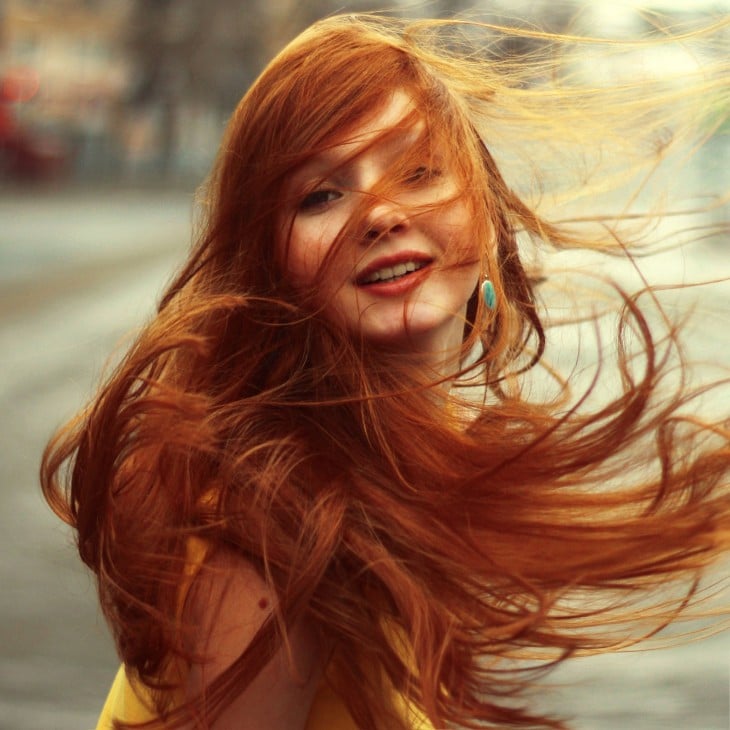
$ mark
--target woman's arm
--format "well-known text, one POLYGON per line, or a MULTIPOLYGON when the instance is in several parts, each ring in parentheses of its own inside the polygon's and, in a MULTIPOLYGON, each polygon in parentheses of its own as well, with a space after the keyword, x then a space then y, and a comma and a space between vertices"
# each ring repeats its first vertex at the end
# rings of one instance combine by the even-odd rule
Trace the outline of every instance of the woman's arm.
MULTIPOLYGON (((204 664, 196 664, 190 672, 186 690, 189 698, 195 697, 240 656, 272 611, 274 598, 261 576, 245 558, 228 552, 215 554, 200 574, 188 600, 185 616, 199 628, 192 650, 208 659, 204 664)), ((251 684, 229 705, 212 725, 210 730, 295 730, 304 728, 322 671, 320 651, 313 630, 300 622, 289 634, 293 667, 289 662, 285 651, 281 648, 251 684)))

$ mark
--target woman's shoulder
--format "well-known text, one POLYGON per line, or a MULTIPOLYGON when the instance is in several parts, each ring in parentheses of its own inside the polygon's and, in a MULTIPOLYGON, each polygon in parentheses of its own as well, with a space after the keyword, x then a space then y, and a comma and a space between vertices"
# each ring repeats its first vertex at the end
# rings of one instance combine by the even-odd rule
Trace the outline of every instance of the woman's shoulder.
MULTIPOLYGON (((198 696, 248 649, 266 622, 272 620, 277 607, 275 592, 252 562, 243 555, 226 548, 208 549, 185 602, 185 624, 196 627, 189 651, 202 660, 192 664, 186 682, 186 697, 191 698, 198 696)), ((287 633, 286 640, 248 686, 226 708, 216 723, 215 728, 241 728, 241 718, 247 718, 250 727, 275 730, 304 727, 322 674, 322 660, 316 633, 309 622, 303 620, 296 623, 287 633)), ((200 547, 193 544, 190 551, 199 551, 200 547)))
POLYGON ((194 628, 187 648, 195 655, 205 658, 201 664, 207 674, 215 676, 225 669, 246 649, 264 623, 270 618, 275 606, 274 592, 248 558, 229 549, 220 547, 212 547, 200 541, 192 541, 188 548, 188 569, 191 574, 191 584, 185 598, 183 612, 184 623, 194 628))
MULTIPOLYGON (((184 652, 195 660, 183 663, 175 660, 175 684, 180 686, 165 704, 172 707, 195 700, 249 648, 260 630, 276 610, 275 592, 250 560, 241 554, 196 538, 188 540, 185 573, 179 596, 179 614, 185 630, 184 652)), ((279 648, 245 690, 234 697, 211 727, 217 730, 253 728, 264 730, 285 730, 304 728, 322 675, 319 649, 313 629, 302 620, 288 632, 285 648, 279 648)), ((115 678, 100 717, 96 730, 111 730, 114 718, 130 722, 141 722, 157 719, 153 693, 122 666, 115 678)))

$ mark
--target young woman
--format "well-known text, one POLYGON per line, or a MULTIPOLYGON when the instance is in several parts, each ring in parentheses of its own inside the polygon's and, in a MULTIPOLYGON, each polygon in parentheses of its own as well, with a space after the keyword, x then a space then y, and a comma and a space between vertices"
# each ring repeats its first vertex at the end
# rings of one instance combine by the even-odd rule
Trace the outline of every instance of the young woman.
POLYGON ((249 90, 233 116, 207 190, 205 224, 189 259, 164 296, 157 313, 88 408, 49 444, 41 471, 45 494, 58 513, 77 530, 80 555, 97 575, 101 600, 123 661, 98 727, 234 728, 238 730, 562 726, 518 702, 540 668, 579 652, 618 648, 672 621, 695 591, 702 571, 727 550, 730 533, 728 430, 680 415, 691 394, 664 386, 676 330, 653 331, 636 298, 625 296, 619 336, 617 393, 590 413, 558 377, 558 394, 540 399, 522 385, 543 354, 545 335, 534 291, 537 274, 524 268, 517 245, 582 246, 620 251, 613 218, 595 216, 603 236, 540 216, 523 178, 508 186, 495 163, 493 146, 504 148, 505 164, 523 150, 530 161, 560 133, 626 132, 618 123, 628 111, 650 139, 649 121, 683 129, 676 99, 719 99, 727 79, 704 70, 696 89, 656 88, 654 100, 619 111, 606 90, 547 86, 548 55, 538 69, 461 48, 477 27, 443 23, 408 24, 369 16, 332 17, 311 27, 278 55, 249 90), (679 587, 675 594, 655 593, 666 583, 679 587))

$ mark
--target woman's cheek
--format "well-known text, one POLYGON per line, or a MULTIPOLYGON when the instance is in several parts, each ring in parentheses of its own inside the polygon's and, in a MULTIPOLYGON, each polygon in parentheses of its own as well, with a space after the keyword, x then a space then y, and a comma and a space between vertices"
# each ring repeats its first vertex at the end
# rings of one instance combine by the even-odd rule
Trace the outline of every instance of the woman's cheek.
MULTIPOLYGON (((474 224, 475 215, 470 206, 463 201, 458 201, 452 217, 453 227, 453 235, 454 241, 458 242, 459 251, 461 256, 469 260, 479 259, 479 254, 481 247, 479 237, 485 234, 479 234, 474 224)), ((486 235, 491 239, 491 232, 486 235)))
POLYGON ((287 269, 295 285, 307 286, 315 283, 324 260, 334 240, 334 235, 330 234, 329 226, 315 219, 295 223, 292 233, 287 265, 287 269))

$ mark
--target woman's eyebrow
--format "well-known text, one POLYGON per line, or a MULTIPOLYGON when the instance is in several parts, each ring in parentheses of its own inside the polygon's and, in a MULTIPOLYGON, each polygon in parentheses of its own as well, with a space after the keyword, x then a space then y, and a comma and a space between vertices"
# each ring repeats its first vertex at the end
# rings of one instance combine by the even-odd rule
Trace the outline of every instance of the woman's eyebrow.
POLYGON ((291 185, 295 186, 311 178, 325 178, 341 167, 356 159, 369 150, 373 149, 390 161, 412 148, 423 143, 423 122, 413 124, 384 128, 368 134, 349 138, 319 152, 305 162, 291 174, 291 185))
POLYGON ((286 188, 290 190, 309 182, 314 179, 324 179, 338 166, 327 152, 323 152, 308 160, 299 167, 293 170, 289 178, 286 188))
MULTIPOLYGON (((335 169, 345 164, 351 159, 355 159, 360 152, 359 151, 349 152, 344 152, 343 147, 351 147, 350 141, 346 141, 322 150, 308 159, 292 172, 292 179, 297 180, 301 178, 324 176, 330 173, 335 169)), ((353 145, 357 142, 353 141, 353 145)))

